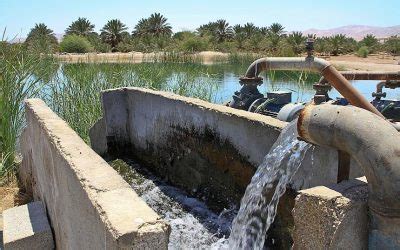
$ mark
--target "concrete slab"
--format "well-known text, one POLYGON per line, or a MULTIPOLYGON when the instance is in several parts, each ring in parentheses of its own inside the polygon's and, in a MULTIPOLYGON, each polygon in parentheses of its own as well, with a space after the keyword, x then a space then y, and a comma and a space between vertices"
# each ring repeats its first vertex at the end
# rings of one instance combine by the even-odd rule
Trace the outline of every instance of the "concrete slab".
POLYGON ((54 249, 54 243, 52 233, 45 211, 44 207, 42 202, 38 201, 21 206, 8 209, 3 212, 4 216, 4 250, 29 249, 54 249))
POLYGON ((294 223, 295 227, 293 233, 294 249, 367 249, 368 243, 368 211, 367 206, 368 186, 365 178, 358 178, 327 187, 320 186, 300 191, 300 193, 297 197, 293 211, 294 223))

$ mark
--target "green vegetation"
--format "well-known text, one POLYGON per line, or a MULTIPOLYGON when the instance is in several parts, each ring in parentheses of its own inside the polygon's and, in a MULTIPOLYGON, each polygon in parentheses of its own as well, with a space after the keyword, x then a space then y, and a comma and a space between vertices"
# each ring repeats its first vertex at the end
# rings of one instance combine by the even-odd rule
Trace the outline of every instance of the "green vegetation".
POLYGON ((42 89, 43 83, 46 79, 49 79, 49 70, 52 63, 49 58, 39 58, 39 56, 28 52, 22 44, 11 45, 5 42, 0 42, 0 185, 10 180, 13 177, 15 166, 14 160, 16 155, 16 143, 21 131, 24 122, 23 99, 37 96, 42 89))
POLYGON ((89 52, 93 50, 93 48, 90 43, 85 37, 73 34, 72 34, 64 37, 64 38, 60 44, 60 50, 61 52, 74 53, 85 53, 89 52))
POLYGON ((369 48, 367 46, 363 46, 359 48, 357 52, 357 54, 359 57, 366 58, 368 56, 369 52, 369 48))
MULTIPOLYGON (((190 54, 207 50, 241 54, 256 53, 268 56, 296 56, 304 53, 304 47, 305 35, 300 32, 286 32, 284 27, 278 23, 273 23, 269 26, 263 27, 258 27, 251 23, 231 25, 223 18, 200 26, 194 31, 182 31, 174 34, 167 18, 159 13, 153 13, 149 17, 140 19, 133 29, 132 33, 128 33, 128 27, 118 19, 109 20, 101 30, 99 34, 94 31, 95 26, 87 19, 82 17, 71 23, 65 31, 66 35, 63 39, 67 39, 72 35, 83 37, 90 43, 90 50, 71 50, 76 53, 83 53, 90 51, 105 53, 106 52, 161 52, 174 53, 179 52, 190 54)), ((396 55, 400 54, 400 37, 395 36, 387 39, 382 43, 371 34, 367 35, 359 42, 342 34, 338 34, 330 37, 316 37, 315 50, 318 54, 336 56, 342 54, 365 52, 364 45, 370 53, 384 52, 396 55)), ((36 24, 29 34, 26 43, 30 49, 42 53, 52 53, 57 51, 66 52, 72 51, 59 47, 52 30, 47 28, 46 24, 36 24)))
POLYGON ((116 51, 117 46, 124 38, 129 36, 129 33, 126 31, 127 29, 126 25, 121 22, 121 21, 117 19, 113 19, 113 20, 108 21, 106 25, 101 29, 101 33, 100 35, 103 41, 111 46, 112 51, 116 51))
MULTIPOLYGON (((303 54, 306 37, 300 32, 287 33, 281 24, 274 23, 266 27, 258 27, 252 23, 232 25, 222 19, 202 25, 194 31, 185 31, 173 33, 167 18, 159 13, 155 13, 146 18, 142 18, 135 26, 132 33, 128 33, 128 27, 117 19, 110 20, 104 26, 99 34, 94 31, 95 26, 87 19, 80 17, 65 29, 66 34, 59 45, 53 31, 43 23, 35 24, 24 43, 16 44, 0 41, 0 184, 13 175, 15 169, 16 145, 24 124, 23 113, 23 99, 33 97, 42 97, 51 108, 67 121, 78 134, 88 143, 88 129, 101 116, 100 91, 106 89, 125 86, 135 86, 168 91, 213 102, 220 102, 219 89, 226 76, 226 67, 236 75, 243 74, 249 63, 262 56, 294 56, 303 54), (128 52, 132 51, 155 52, 152 63, 130 64, 59 64, 45 55, 60 51, 70 53, 103 52, 128 52), (194 53, 207 50, 229 52, 228 64, 202 65, 199 58, 194 53)), ((315 49, 316 53, 328 55, 355 53, 361 57, 367 57, 369 53, 384 52, 400 55, 400 37, 394 36, 387 39, 382 43, 372 35, 368 35, 359 42, 340 34, 332 37, 316 38, 315 49)), ((310 82, 318 81, 318 76, 314 74, 286 72, 269 72, 267 77, 271 80, 270 88, 275 89, 280 87, 273 82, 291 82, 294 91, 300 93, 305 89, 310 88, 310 82)))
POLYGON ((74 21, 65 31, 66 35, 75 35, 82 36, 86 37, 91 35, 95 33, 94 32, 95 25, 91 24, 89 20, 85 18, 78 18, 78 20, 74 21))
POLYGON ((387 52, 397 55, 400 55, 400 37, 396 36, 391 36, 393 37, 388 38, 383 45, 383 46, 387 52))
POLYGON ((34 28, 32 28, 28 35, 26 40, 25 43, 28 48, 32 51, 38 53, 52 53, 56 51, 57 51, 58 43, 56 38, 52 30, 48 28, 45 24, 41 23, 40 24, 36 24, 34 28))

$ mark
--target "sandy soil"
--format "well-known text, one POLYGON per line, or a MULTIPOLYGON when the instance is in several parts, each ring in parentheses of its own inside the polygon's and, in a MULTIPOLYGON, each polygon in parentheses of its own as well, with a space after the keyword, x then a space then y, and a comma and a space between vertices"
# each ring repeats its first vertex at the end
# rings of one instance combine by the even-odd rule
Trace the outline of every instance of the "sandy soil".
MULTIPOLYGON (((340 70, 349 70, 372 71, 400 71, 400 56, 396 57, 382 54, 371 55, 366 58, 361 58, 354 55, 349 55, 325 57, 323 58, 333 63, 340 70)), ((163 53, 152 53, 131 52, 127 53, 107 53, 67 54, 54 55, 61 61, 71 63, 84 62, 121 62, 134 63, 149 62, 158 59, 164 55, 163 53)), ((200 59, 203 63, 208 64, 218 61, 222 61, 228 59, 228 54, 214 51, 204 51, 194 55, 194 57, 200 59)))
POLYGON ((5 186, 0 186, 0 231, 1 233, 3 227, 3 223, 2 212, 5 210, 10 208, 28 203, 31 199, 31 197, 22 192, 22 191, 18 186, 17 181, 15 180, 5 186))
POLYGON ((398 56, 396 57, 388 55, 382 55, 371 55, 366 58, 361 58, 354 55, 332 56, 326 59, 341 70, 350 70, 371 71, 396 71, 400 72, 400 57, 398 56))

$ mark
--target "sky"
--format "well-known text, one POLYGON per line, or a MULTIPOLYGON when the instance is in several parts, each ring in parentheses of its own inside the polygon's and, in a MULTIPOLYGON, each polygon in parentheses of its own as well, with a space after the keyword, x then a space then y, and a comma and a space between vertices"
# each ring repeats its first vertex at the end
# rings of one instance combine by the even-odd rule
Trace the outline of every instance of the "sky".
POLYGON ((108 20, 117 18, 127 25, 131 31, 139 19, 147 17, 156 12, 163 14, 172 26, 174 32, 185 30, 194 30, 202 24, 219 19, 226 19, 231 25, 251 22, 258 26, 267 26, 274 22, 282 23, 286 31, 301 31, 311 28, 326 29, 349 25, 391 26, 400 25, 400 0, 322 0, 318 1, 302 0, 277 1, 257 0, 250 1, 222 0, 163 0, 143 0, 139 1, 133 0, 41 0, 0 0, 0 29, 2 33, 6 27, 6 37, 25 37, 35 23, 44 23, 57 34, 62 34, 68 25, 79 17, 87 17, 95 26, 95 30, 99 31, 108 20))

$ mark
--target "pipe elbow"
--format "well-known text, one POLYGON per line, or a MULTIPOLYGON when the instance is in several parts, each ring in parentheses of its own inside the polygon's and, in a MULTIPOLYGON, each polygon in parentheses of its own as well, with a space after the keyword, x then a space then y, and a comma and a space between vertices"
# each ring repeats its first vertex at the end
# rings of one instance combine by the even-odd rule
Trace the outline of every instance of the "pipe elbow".
POLYGON ((350 154, 360 167, 362 167, 367 178, 370 192, 369 197, 369 205, 372 211, 381 215, 400 218, 400 134, 388 121, 372 113, 358 107, 340 106, 323 104, 321 105, 308 105, 300 114, 297 126, 299 136, 306 141, 319 145, 333 147, 337 149, 345 151, 350 154))
POLYGON ((261 72, 271 70, 295 70, 299 71, 304 70, 320 73, 327 67, 331 65, 329 62, 323 59, 311 57, 271 57, 269 58, 262 58, 258 59, 251 64, 248 68, 246 72, 245 76, 250 78, 253 77, 257 77, 261 72))

